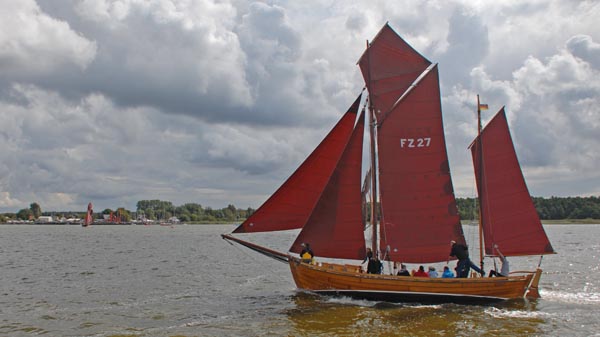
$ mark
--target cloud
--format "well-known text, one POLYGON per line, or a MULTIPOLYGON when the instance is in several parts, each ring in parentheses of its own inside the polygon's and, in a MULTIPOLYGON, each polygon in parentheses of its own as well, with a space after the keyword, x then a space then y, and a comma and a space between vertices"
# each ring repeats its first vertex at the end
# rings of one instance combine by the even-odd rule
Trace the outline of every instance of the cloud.
POLYGON ((467 82, 471 68, 479 66, 488 52, 489 44, 487 27, 483 23, 481 18, 476 14, 467 12, 465 8, 457 8, 453 13, 449 19, 449 29, 447 39, 448 48, 443 55, 441 61, 445 64, 451 64, 454 66, 448 67, 444 67, 443 73, 454 81, 463 82, 467 82), (466 40, 465 36, 470 36, 466 40))
MULTIPOLYGON (((508 80, 495 80, 481 68, 475 68, 471 73, 472 80, 484 98, 494 97, 491 106, 497 108, 506 105, 516 149, 527 177, 531 179, 530 188, 533 194, 549 194, 568 195, 577 194, 576 189, 585 195, 597 194, 600 187, 598 183, 600 176, 595 173, 595 165, 600 162, 600 153, 596 150, 600 145, 600 112, 597 108, 600 95, 600 86, 599 73, 587 62, 571 53, 574 39, 566 41, 566 48, 558 48, 555 54, 543 60, 531 56, 524 60, 521 66, 512 73, 512 78, 508 80), (590 180, 591 184, 586 186, 577 182, 581 178, 590 180), (569 180, 570 184, 555 184, 554 179, 569 180), (578 179, 569 175, 579 175, 578 179)), ((456 86, 450 100, 457 105, 452 110, 465 106, 467 111, 474 111, 474 93, 467 93, 456 86), (458 99, 466 94, 471 97, 470 101, 458 99)), ((462 128, 464 134, 475 134, 475 124, 471 123, 468 127, 462 128)), ((451 124, 464 125, 464 120, 469 118, 463 114, 461 119, 455 119, 451 124)), ((449 131, 456 139, 460 139, 460 131, 457 135, 449 131)), ((587 40, 586 44, 593 45, 593 41, 587 40)), ((486 119, 492 118, 492 112, 486 119)))
POLYGON ((476 134, 475 105, 476 94, 495 111, 505 104, 514 140, 532 195, 600 195, 599 154, 598 68, 600 32, 595 18, 600 14, 600 5, 593 2, 536 1, 525 4, 510 2, 436 2, 358 1, 350 3, 327 1, 316 3, 271 1, 158 0, 154 1, 26 0, 0 4, 0 146, 0 211, 14 211, 36 201, 44 208, 84 209, 91 200, 97 209, 123 207, 134 208, 137 200, 156 198, 221 207, 231 203, 241 207, 257 207, 296 169, 353 101, 364 85, 356 62, 365 49, 365 40, 372 39, 386 21, 417 50, 439 65, 446 136, 455 189, 458 196, 474 196, 472 165, 466 148, 476 134))
POLYGON ((92 37, 99 47, 94 61, 82 72, 32 77, 31 82, 39 86, 60 91, 62 95, 77 99, 95 92, 101 93, 123 107, 150 106, 168 113, 185 114, 210 120, 230 120, 249 110, 254 101, 247 81, 245 67, 246 60, 244 52, 240 48, 238 37, 232 30, 236 11, 230 4, 201 1, 180 2, 176 1, 120 1, 116 2, 94 1, 74 2, 72 11, 55 8, 52 3, 46 5, 50 11, 54 11, 65 20, 70 20, 82 35, 92 37))
POLYGON ((567 42, 567 48, 571 54, 589 63, 592 67, 596 69, 600 69, 600 44, 593 41, 592 37, 585 35, 577 35, 570 38, 567 42))
POLYGON ((9 192, 0 192, 0 208, 10 209, 14 209, 20 206, 24 203, 22 201, 12 198, 9 192))
POLYGON ((258 130, 250 127, 221 124, 206 124, 200 120, 184 116, 175 119, 152 108, 121 108, 101 94, 91 94, 77 101, 62 98, 57 92, 48 91, 32 85, 15 85, 11 90, 10 101, 0 101, 0 112, 3 122, 0 126, 0 149, 5 159, 0 167, 0 208, 27 207, 33 200, 48 208, 66 210, 76 209, 91 200, 101 208, 122 206, 135 209, 135 202, 144 199, 165 199, 181 204, 194 201, 207 205, 226 204, 236 201, 245 207, 253 204, 257 195, 264 199, 271 191, 271 186, 285 179, 323 137, 326 130, 305 130, 297 128, 264 128, 258 130), (246 194, 232 199, 231 190, 246 194))
POLYGON ((67 22, 55 19, 42 12, 37 4, 32 0, 3 2, 0 14, 0 70, 3 75, 3 81, 32 79, 38 76, 52 76, 65 69, 72 67, 80 71, 85 70, 94 59, 97 51, 97 46, 95 42, 85 38, 71 28, 67 22))

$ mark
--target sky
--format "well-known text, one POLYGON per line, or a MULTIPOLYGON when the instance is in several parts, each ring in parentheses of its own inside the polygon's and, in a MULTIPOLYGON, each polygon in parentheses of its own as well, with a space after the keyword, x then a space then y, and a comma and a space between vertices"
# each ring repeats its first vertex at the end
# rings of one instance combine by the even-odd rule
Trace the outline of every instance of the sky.
POLYGON ((532 196, 600 196, 600 41, 600 2, 548 0, 516 1, 393 1, 371 0, 359 1, 123 0, 0 0, 0 212, 15 212, 36 202, 45 210, 85 210, 89 201, 98 209, 125 207, 134 211, 138 200, 157 199, 221 208, 233 203, 237 208, 258 207, 274 192, 311 152, 352 103, 364 85, 357 63, 367 44, 386 22, 421 54, 439 66, 446 140, 456 197, 475 197, 475 184, 468 146, 476 134, 476 94, 489 106, 484 121, 505 105, 515 147, 532 196))

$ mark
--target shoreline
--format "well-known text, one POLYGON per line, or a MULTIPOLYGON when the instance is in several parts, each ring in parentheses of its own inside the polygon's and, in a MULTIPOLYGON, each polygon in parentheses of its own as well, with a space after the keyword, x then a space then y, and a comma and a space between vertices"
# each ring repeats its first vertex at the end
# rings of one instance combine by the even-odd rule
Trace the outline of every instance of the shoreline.
MULTIPOLYGON (((562 219, 560 220, 541 220, 543 225, 600 225, 600 219, 562 219)), ((461 225, 477 225, 476 220, 461 220, 461 225)))
MULTIPOLYGON (((121 223, 94 223, 89 226, 118 226, 122 227, 129 226, 148 226, 156 227, 160 226, 165 227, 175 226, 190 225, 194 226, 199 225, 239 225, 240 222, 235 223, 229 222, 188 222, 184 223, 172 224, 165 225, 155 224, 143 225, 145 224, 121 223)), ((33 222, 29 223, 14 223, 0 222, 0 226, 4 225, 25 226, 37 225, 50 226, 78 226, 82 227, 81 223, 58 223, 54 222, 38 223, 33 222)))
MULTIPOLYGON (((561 220, 541 220, 543 225, 600 225, 600 219, 563 219, 561 220)), ((22 226, 33 225, 58 226, 82 226, 78 223, 11 223, 1 222, 0 225, 24 225, 22 226)), ((171 224, 172 226, 191 225, 239 225, 240 222, 191 222, 187 223, 171 224)), ((119 224, 113 223, 94 223, 93 226, 132 226, 130 225, 145 226, 142 224, 123 223, 119 224)), ((461 225, 468 225, 475 226, 479 224, 474 220, 461 220, 461 225)), ((158 224, 153 224, 149 226, 161 226, 158 224)))

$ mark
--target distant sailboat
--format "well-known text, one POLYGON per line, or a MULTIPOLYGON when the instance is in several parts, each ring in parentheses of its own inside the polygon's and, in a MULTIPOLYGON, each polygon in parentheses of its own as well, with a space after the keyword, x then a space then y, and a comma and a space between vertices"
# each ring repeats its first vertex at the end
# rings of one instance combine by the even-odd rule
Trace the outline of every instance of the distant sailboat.
POLYGON ((93 207, 91 201, 88 205, 86 215, 83 223, 82 226, 85 227, 91 226, 93 222, 93 207))
MULTIPOLYGON (((360 95, 347 112, 314 151, 275 193, 252 215, 230 234, 222 235, 225 239, 236 242, 256 251, 289 264, 297 288, 324 294, 388 301, 451 302, 463 303, 488 302, 525 297, 537 298, 541 270, 511 273, 509 277, 424 278, 362 273, 360 262, 366 256, 365 225, 363 218, 363 194, 361 190, 362 149, 366 107, 355 122, 361 99, 360 95), (293 254, 281 252, 246 241, 231 234, 276 231, 302 228, 289 250, 293 254), (310 243, 320 262, 307 263, 298 258, 303 243, 310 243), (326 262, 325 258, 353 260, 348 264, 326 262)), ((448 259, 451 241, 465 243, 452 184, 443 128, 438 72, 438 68, 418 53, 386 24, 367 48, 359 63, 369 94, 369 123, 371 154, 370 181, 363 185, 371 188, 371 241, 368 247, 384 260, 414 264, 444 262, 448 259)), ((495 257, 497 244, 505 256, 554 254, 534 208, 522 175, 502 109, 478 135, 471 147, 477 180, 481 209, 482 252, 495 257)))

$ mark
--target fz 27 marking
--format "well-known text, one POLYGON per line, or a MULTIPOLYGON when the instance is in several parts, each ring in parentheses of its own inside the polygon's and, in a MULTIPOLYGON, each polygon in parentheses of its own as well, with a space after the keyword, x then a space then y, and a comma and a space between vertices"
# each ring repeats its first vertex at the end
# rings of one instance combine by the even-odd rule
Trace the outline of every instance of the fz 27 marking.
POLYGON ((400 147, 403 148, 418 148, 429 147, 430 145, 431 139, 430 137, 427 137, 423 138, 401 138, 400 141, 400 147))

